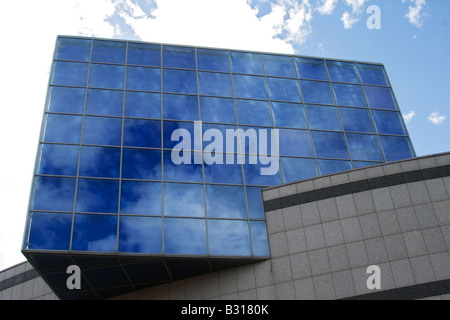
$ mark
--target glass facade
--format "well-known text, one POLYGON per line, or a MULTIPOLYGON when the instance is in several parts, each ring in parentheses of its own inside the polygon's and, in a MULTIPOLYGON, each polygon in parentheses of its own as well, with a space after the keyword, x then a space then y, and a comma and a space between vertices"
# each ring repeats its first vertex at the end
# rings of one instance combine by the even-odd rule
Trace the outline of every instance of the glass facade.
POLYGON ((163 45, 101 39, 58 37, 50 80, 23 249, 26 253, 41 252, 83 254, 95 253, 115 256, 182 257, 234 259, 264 259, 270 256, 261 192, 262 188, 373 164, 413 157, 414 153, 383 65, 273 54, 163 45), (258 145, 247 135, 267 128, 269 153, 274 142, 278 151, 275 158, 279 168, 274 174, 261 175, 264 164, 257 161, 258 145), (233 163, 208 163, 197 159, 204 159, 210 130, 225 137, 232 130, 236 147, 230 151, 224 142, 214 141, 216 158, 233 159, 233 163), (194 137, 183 149, 184 163, 173 163, 173 151, 181 142, 172 135, 180 129, 194 137), (278 140, 270 140, 270 132, 276 132, 278 140), (195 143, 199 133, 202 143, 195 143), (201 121, 201 132, 195 131, 201 121))

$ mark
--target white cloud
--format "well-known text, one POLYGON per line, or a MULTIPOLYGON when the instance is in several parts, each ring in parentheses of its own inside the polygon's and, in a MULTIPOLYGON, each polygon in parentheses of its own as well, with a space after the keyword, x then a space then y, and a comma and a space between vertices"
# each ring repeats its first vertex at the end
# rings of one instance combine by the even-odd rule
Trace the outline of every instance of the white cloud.
MULTIPOLYGON (((423 26, 423 12, 422 12, 426 4, 426 0, 411 0, 412 5, 409 6, 409 10, 406 16, 411 24, 412 24, 420 28, 421 27, 423 26)), ((406 1, 402 0, 402 3, 406 1)))
POLYGON ((444 123, 447 118, 447 116, 445 116, 441 115, 439 111, 437 111, 432 113, 428 116, 428 120, 431 122, 436 125, 440 125, 444 123))
POLYGON ((342 15, 341 20, 343 22, 345 30, 346 29, 351 29, 356 22, 358 22, 363 11, 364 5, 368 0, 345 0, 346 4, 352 8, 352 13, 351 13, 347 11, 342 15))
POLYGON ((416 112, 412 111, 408 112, 407 114, 403 114, 403 118, 404 118, 406 124, 408 124, 417 114, 416 112))
POLYGON ((319 11, 320 14, 328 15, 332 14, 338 2, 338 0, 321 0, 321 5, 315 10, 319 11))
POLYGON ((343 22, 345 30, 346 29, 351 29, 355 23, 359 21, 360 20, 356 17, 352 15, 348 12, 346 12, 342 15, 341 20, 343 22))
POLYGON ((352 12, 355 13, 360 13, 364 10, 363 9, 364 4, 369 0, 345 0, 345 1, 347 5, 352 7, 352 12))

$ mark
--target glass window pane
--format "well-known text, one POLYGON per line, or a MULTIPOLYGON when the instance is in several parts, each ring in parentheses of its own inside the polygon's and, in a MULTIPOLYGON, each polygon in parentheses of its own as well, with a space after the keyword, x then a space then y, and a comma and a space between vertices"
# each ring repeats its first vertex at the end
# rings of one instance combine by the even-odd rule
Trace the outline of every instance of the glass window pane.
POLYGON ((244 188, 236 186, 208 185, 206 185, 206 193, 207 215, 210 218, 226 218, 247 219, 247 213, 245 199, 244 188))
POLYGON ((272 107, 273 117, 275 127, 280 127, 303 128, 307 128, 307 126, 304 109, 302 104, 298 104, 275 102, 271 102, 272 107))
POLYGON ((363 160, 384 161, 383 157, 378 140, 378 137, 374 135, 356 134, 348 134, 346 135, 348 143, 351 156, 353 160, 363 160))
POLYGON ((269 89, 270 99, 272 100, 276 100, 290 102, 301 102, 301 96, 298 81, 291 79, 267 78, 268 85, 269 89))
POLYGON ((350 161, 346 161, 330 160, 319 159, 318 162, 319 167, 320 175, 325 175, 349 170, 353 169, 350 161))
POLYGON ((317 157, 332 158, 337 158, 348 159, 349 157, 345 140, 343 133, 313 131, 312 136, 317 157))
POLYGON ((48 110, 51 112, 70 113, 83 113, 86 90, 84 89, 77 88, 55 87, 51 87, 50 89, 48 110))
POLYGON ((167 216, 190 217, 205 217, 204 189, 202 184, 192 184, 170 183, 164 183, 164 215, 167 216))
POLYGON ((279 157, 272 157, 271 160, 272 162, 268 164, 263 164, 259 161, 259 157, 255 155, 245 155, 244 169, 245 179, 247 185, 263 186, 273 186, 282 184, 279 168, 279 157), (275 174, 266 174, 263 169, 271 171, 269 173, 275 172, 275 174))
POLYGON ((254 125, 259 125, 272 126, 272 120, 270 112, 270 107, 268 102, 266 101, 239 100, 236 100, 236 106, 239 124, 254 125))
POLYGON ((46 122, 44 136, 44 141, 47 142, 77 143, 79 143, 81 134, 82 118, 81 116, 72 116, 66 115, 48 114, 46 122))
POLYGON ((359 81, 354 64, 350 62, 332 61, 326 61, 331 80, 336 82, 340 82, 359 83, 359 81))
POLYGON ((88 89, 87 98, 86 110, 86 114, 106 115, 117 116, 121 116, 123 111, 123 92, 121 91, 106 90, 94 89, 88 89))
POLYGON ((119 178, 120 164, 120 148, 91 147, 83 146, 81 151, 80 164, 80 169, 79 176, 96 177, 119 178))
POLYGON ((207 122, 232 123, 232 124, 236 123, 236 119, 233 99, 228 99, 209 97, 200 97, 201 116, 201 120, 207 122))
POLYGON ((358 64, 357 63, 357 67, 363 84, 376 85, 389 86, 384 69, 384 67, 380 65, 358 64))
POLYGON ((261 55, 256 53, 232 52, 230 53, 231 58, 232 72, 235 73, 252 74, 263 75, 264 73, 262 63, 261 55))
POLYGON ((205 180, 208 183, 220 183, 239 184, 243 184, 242 169, 242 164, 237 164, 237 160, 232 163, 227 163, 225 154, 216 154, 212 156, 219 157, 221 162, 218 163, 204 164, 205 180))
POLYGON ((85 179, 83 178, 78 180, 78 184, 76 206, 76 211, 81 212, 111 213, 118 213, 118 204, 119 182, 115 180, 85 179))
POLYGON ((386 161, 395 161, 407 159, 414 157, 414 153, 410 142, 408 138, 404 137, 380 136, 380 140, 383 148, 386 159, 386 161))
POLYGON ((197 49, 197 53, 198 67, 199 70, 218 71, 225 72, 230 72, 230 69, 228 53, 227 51, 219 50, 201 49, 197 49))
POLYGON ((265 219, 265 215, 263 203, 262 192, 262 188, 260 187, 247 187, 246 190, 247 201, 249 217, 251 219, 265 219))
POLYGON ((269 55, 265 54, 263 56, 265 72, 266 76, 274 76, 287 77, 296 78, 296 73, 292 57, 286 56, 281 56, 269 55))
POLYGON ((266 83, 264 77, 260 77, 241 75, 233 75, 234 87, 234 92, 236 97, 239 98, 262 99, 266 100, 268 99, 266 83))
POLYGON ((120 217, 119 236, 119 252, 146 253, 153 253, 158 254, 162 253, 162 218, 146 217, 139 217, 126 216, 120 217))
POLYGON ((126 43, 120 42, 110 41, 94 40, 93 44, 92 55, 92 61, 97 62, 117 63, 124 64, 126 55, 126 43))
POLYGON ((198 77, 199 75, 199 93, 202 95, 207 95, 229 97, 233 97, 233 90, 232 86, 231 77, 229 74, 214 73, 204 72, 199 72, 198 77))
POLYGON ((138 43, 128 43, 128 55, 127 57, 128 61, 128 65, 140 65, 160 67, 161 63, 161 46, 159 45, 144 44, 138 43))
POLYGON ((262 221, 251 221, 250 224, 251 232, 251 236, 253 251, 253 256, 263 256, 267 257, 271 255, 270 254, 268 239, 266 223, 262 221))
POLYGON ((127 89, 134 90, 157 91, 161 91, 161 70, 156 68, 136 67, 128 67, 127 70, 127 84, 126 82, 127 89))
POLYGON ((326 82, 311 81, 307 81, 301 80, 301 85, 303 96, 305 103, 331 104, 335 104, 333 96, 331 89, 330 84, 326 82))
POLYGON ((123 89, 124 85, 124 79, 125 69, 123 66, 109 65, 95 64, 91 64, 89 79, 89 87, 105 88, 118 89, 123 89))
POLYGON ((60 145, 46 144, 41 145, 41 156, 38 170, 39 174, 64 175, 68 175, 75 176, 77 173, 79 146, 60 145))
POLYGON ((121 145, 122 125, 122 118, 114 118, 96 117, 86 116, 85 119, 83 133, 83 144, 113 145, 119 146, 121 145))
POLYGON ((69 250, 72 222, 72 214, 33 212, 31 215, 31 223, 29 232, 28 249, 62 250, 69 250))
POLYGON ((203 255, 207 254, 206 224, 204 219, 191 219, 167 218, 164 221, 164 254, 182 254, 203 255))
POLYGON ((311 129, 324 130, 335 130, 340 131, 342 130, 339 118, 336 107, 321 106, 313 105, 307 105, 306 110, 309 124, 311 129))
POLYGON ((128 149, 123 149, 123 154, 122 178, 129 179, 140 179, 157 180, 161 180, 162 173, 161 160, 161 151, 157 150, 128 149))
POLYGON ((161 118, 161 94, 157 93, 138 92, 126 92, 125 103, 125 116, 135 117, 152 118, 161 118))
MULTIPOLYGON (((259 127, 247 127, 241 126, 238 130, 234 132, 239 137, 239 147, 235 148, 240 153, 263 155, 267 154, 277 156, 279 152, 277 148, 277 134, 275 130, 271 128, 259 127)), ((229 137, 227 137, 226 142, 229 143, 229 137)), ((231 143, 227 146, 230 147, 231 143)), ((231 152, 228 149, 227 152, 231 152)))
POLYGON ((347 108, 339 108, 339 111, 344 128, 345 131, 363 132, 368 133, 375 133, 374 127, 369 111, 365 109, 347 108))
POLYGON ((238 256, 250 256, 251 254, 248 221, 224 220, 208 220, 208 227, 209 249, 211 255, 238 256))
POLYGON ((196 73, 192 71, 178 70, 171 70, 165 69, 163 72, 163 88, 164 92, 182 93, 189 94, 197 94, 197 86, 196 73))
POLYGON ((172 151, 164 151, 164 180, 169 181, 192 182, 203 182, 202 171, 202 166, 201 161, 195 161, 195 159, 201 159, 201 153, 188 151, 187 152, 174 150, 172 151), (179 163, 177 159, 184 160, 186 162, 179 163))
POLYGON ((316 80, 328 80, 328 75, 325 66, 324 60, 319 59, 299 58, 295 58, 296 63, 298 72, 300 78, 316 80))
POLYGON ((186 150, 201 150, 201 143, 202 135, 201 126, 195 126, 193 122, 186 122, 164 121, 163 126, 163 147, 169 149, 173 149, 175 148, 179 150, 183 149, 186 150), (198 133, 193 131, 198 130, 198 133))
POLYGON ((196 69, 195 54, 195 49, 193 48, 182 47, 170 46, 163 46, 163 61, 164 67, 169 68, 177 68, 196 69))
POLYGON ((57 43, 56 55, 56 59, 64 60, 89 61, 90 56, 91 44, 91 39, 61 38, 58 38, 57 43))
POLYGON ((341 84, 333 83, 333 88, 336 96, 337 104, 343 106, 367 107, 367 104, 361 86, 357 85, 341 84))
POLYGON ((72 248, 72 250, 89 251, 116 252, 117 232, 117 216, 103 215, 75 214, 72 248))
POLYGON ((304 130, 280 129, 279 134, 279 151, 280 155, 290 156, 311 157, 313 156, 313 152, 309 132, 304 130))
POLYGON ((37 210, 62 211, 67 211, 72 212, 75 192, 76 179, 74 178, 39 177, 36 176, 33 187, 33 196, 32 200, 33 202, 32 209, 37 210))
POLYGON ((161 148, 161 121, 157 120, 128 119, 124 119, 124 133, 123 142, 124 146, 146 147, 157 148, 161 148))
POLYGON ((223 159, 223 162, 231 163, 232 157, 229 161, 225 160, 221 154, 216 155, 215 153, 227 152, 230 153, 238 153, 239 143, 238 139, 240 136, 239 132, 236 126, 226 125, 207 124, 202 125, 203 132, 204 148, 204 156, 205 160, 210 161, 209 163, 220 161, 215 158, 223 159), (230 136, 227 139, 227 133, 230 136), (227 141, 228 143, 228 151, 227 148, 227 141))
POLYGON ((383 134, 406 135, 406 133, 400 113, 388 111, 371 110, 378 133, 383 134))
POLYGON ((371 87, 365 86, 364 88, 369 105, 370 108, 388 109, 393 110, 397 110, 397 106, 390 88, 376 87, 371 87))
POLYGON ((120 203, 121 207, 120 212, 122 214, 157 215, 162 216, 162 187, 160 182, 127 181, 122 181, 121 186, 121 199, 120 203))
POLYGON ((87 63, 67 62, 58 61, 53 63, 53 75, 51 80, 51 84, 56 85, 81 86, 86 86, 88 70, 89 65, 87 63))
POLYGON ((198 100, 197 96, 178 95, 166 94, 165 93, 163 101, 163 115, 164 119, 168 119, 187 120, 195 121, 199 120, 199 111, 198 100))
POLYGON ((291 158, 281 157, 281 163, 284 183, 288 183, 305 179, 313 178, 317 176, 318 174, 315 160, 313 159, 291 158))

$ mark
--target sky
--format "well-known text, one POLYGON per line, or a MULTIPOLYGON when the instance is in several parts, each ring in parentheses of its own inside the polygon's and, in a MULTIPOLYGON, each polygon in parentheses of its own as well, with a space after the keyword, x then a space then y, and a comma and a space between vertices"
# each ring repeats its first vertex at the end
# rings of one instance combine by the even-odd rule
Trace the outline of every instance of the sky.
POLYGON ((0 162, 0 271, 25 260, 20 251, 23 237, 26 215, 52 56, 57 35, 74 35, 223 48, 238 49, 383 63, 386 69, 413 143, 417 156, 446 152, 450 150, 450 1, 444 0, 121 0, 11 0, 0 2, 0 25, 2 44, 0 60, 4 62, 1 69, 2 124, 0 128, 3 149, 0 162))

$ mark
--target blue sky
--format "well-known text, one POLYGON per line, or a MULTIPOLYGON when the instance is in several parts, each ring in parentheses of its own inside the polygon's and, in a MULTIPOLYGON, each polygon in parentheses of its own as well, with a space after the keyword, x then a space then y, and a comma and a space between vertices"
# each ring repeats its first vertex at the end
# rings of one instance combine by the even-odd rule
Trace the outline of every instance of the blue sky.
POLYGON ((0 270, 25 260, 20 251, 30 188, 51 60, 56 36, 60 34, 89 36, 273 52, 384 63, 402 112, 407 120, 407 126, 418 156, 450 151, 450 15, 450 1, 442 0, 121 0, 21 0, 1 2, 0 23, 3 44, 0 56, 3 62, 1 82, 3 103, 3 122, 0 128, 3 139, 3 150, 0 167, 0 270), (366 10, 374 4, 381 10, 381 29, 368 29, 366 21, 372 16, 366 10))

